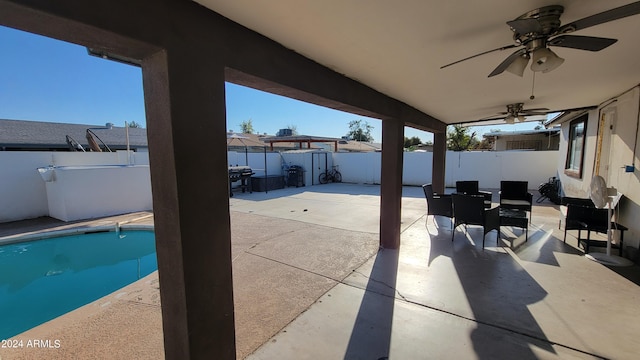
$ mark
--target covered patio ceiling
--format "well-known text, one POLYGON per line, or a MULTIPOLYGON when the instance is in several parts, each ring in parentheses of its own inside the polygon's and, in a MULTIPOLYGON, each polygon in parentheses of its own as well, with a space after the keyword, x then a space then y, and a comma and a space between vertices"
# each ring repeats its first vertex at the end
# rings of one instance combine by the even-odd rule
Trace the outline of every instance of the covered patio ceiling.
POLYGON ((315 61, 409 105, 448 124, 468 122, 491 117, 506 111, 506 104, 524 103, 524 109, 543 108, 554 110, 578 108, 598 105, 640 83, 640 49, 637 45, 637 35, 640 31, 640 15, 623 18, 577 31, 571 35, 592 36, 617 39, 616 43, 598 52, 594 52, 562 47, 552 47, 553 51, 566 61, 559 68, 547 73, 536 72, 534 92, 536 98, 531 101, 533 72, 527 67, 522 78, 507 72, 493 77, 487 77, 498 65, 518 48, 497 51, 442 69, 443 65, 486 51, 514 43, 512 31, 506 23, 531 10, 550 5, 561 5, 565 9, 559 20, 564 24, 632 2, 627 0, 598 1, 594 0, 537 0, 515 1, 502 0, 472 1, 347 1, 337 0, 315 1, 283 0, 271 1, 235 0, 195 0, 200 4, 315 61))

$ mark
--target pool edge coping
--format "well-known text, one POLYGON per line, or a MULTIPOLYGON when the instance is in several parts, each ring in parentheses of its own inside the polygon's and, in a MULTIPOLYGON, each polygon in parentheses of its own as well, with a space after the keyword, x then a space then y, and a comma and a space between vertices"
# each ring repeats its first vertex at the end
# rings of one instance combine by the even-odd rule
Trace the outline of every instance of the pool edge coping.
POLYGON ((133 219, 106 225, 84 226, 66 229, 46 231, 39 231, 30 233, 11 235, 3 237, 0 237, 0 246, 33 241, 47 239, 55 237, 111 231, 118 233, 122 230, 154 231, 154 225, 148 224, 132 224, 135 222, 153 217, 153 214, 148 214, 133 219))

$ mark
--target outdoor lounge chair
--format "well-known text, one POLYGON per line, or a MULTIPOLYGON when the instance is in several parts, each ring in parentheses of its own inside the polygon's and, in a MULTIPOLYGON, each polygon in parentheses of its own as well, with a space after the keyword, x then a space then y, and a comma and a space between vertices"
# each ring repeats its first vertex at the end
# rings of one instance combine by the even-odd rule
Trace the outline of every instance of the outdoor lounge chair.
POLYGON ((532 209, 533 195, 528 190, 528 181, 501 181, 500 188, 500 207, 511 209, 515 209, 527 211, 531 213, 532 209))
MULTIPOLYGON (((434 215, 443 216, 447 217, 451 219, 453 225, 453 212, 452 199, 451 195, 441 194, 434 193, 433 189, 432 184, 424 184, 422 187, 426 198, 427 204, 427 215, 434 215)), ((435 224, 435 217, 434 222, 435 224)))
MULTIPOLYGON (((608 237, 604 240, 591 239, 591 232, 607 234, 608 230, 608 226, 607 221, 611 221, 607 208, 598 209, 593 206, 583 206, 572 203, 568 203, 565 221, 564 239, 563 240, 566 244, 566 235, 568 230, 578 230, 578 247, 582 246, 587 254, 591 246, 600 247, 607 247, 608 237), (583 230, 587 231, 587 237, 582 239, 581 234, 583 230)), ((620 231, 619 243, 612 244, 612 248, 618 248, 620 257, 622 255, 624 232, 629 228, 612 221, 611 226, 612 231, 620 231)))
POLYGON ((485 208, 490 208, 492 204, 492 193, 487 191, 479 191, 479 181, 456 181, 456 193, 460 194, 475 195, 484 195, 484 204, 485 208))
MULTIPOLYGON (((569 204, 582 206, 594 208, 595 206, 591 199, 586 198, 566 197, 561 197, 561 204, 559 208, 560 212, 559 226, 558 229, 562 229, 562 223, 566 222, 568 207, 569 204)), ((572 224, 572 230, 576 230, 575 224, 572 224)), ((565 233, 565 239, 566 237, 566 231, 565 233)))
POLYGON ((486 234, 493 230, 497 230, 497 241, 499 241, 500 227, 500 222, 499 207, 490 208, 490 209, 485 208, 484 199, 484 195, 473 195, 453 194, 454 224, 452 235, 452 242, 455 236, 455 229, 459 225, 478 225, 483 227, 483 249, 485 242, 486 234))

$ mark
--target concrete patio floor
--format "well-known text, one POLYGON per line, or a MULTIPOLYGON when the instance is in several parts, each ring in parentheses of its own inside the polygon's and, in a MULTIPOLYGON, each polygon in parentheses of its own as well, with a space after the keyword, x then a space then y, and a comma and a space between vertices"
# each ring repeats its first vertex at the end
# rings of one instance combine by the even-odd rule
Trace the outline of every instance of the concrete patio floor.
MULTIPOLYGON (((237 193, 230 199, 237 349, 237 358, 260 359, 503 359, 594 358, 635 359, 640 353, 640 320, 636 309, 640 295, 640 267, 609 268, 586 259, 576 245, 575 233, 570 232, 564 245, 558 225, 558 209, 549 203, 534 207, 527 243, 520 228, 502 227, 502 239, 496 243, 496 231, 487 234, 486 247, 482 250, 482 233, 479 227, 458 228, 452 243, 449 219, 425 217, 426 202, 420 187, 403 188, 401 249, 397 250, 378 250, 379 187, 371 185, 330 184, 270 191, 266 193, 237 193)), ((157 273, 82 308, 15 337, 63 339, 61 349, 0 350, 1 359, 52 358, 163 358, 162 331, 157 273)), ((54 222, 39 226, 21 224, 0 225, 0 238, 19 231, 34 231, 61 226, 82 226, 92 222, 62 225, 54 222)), ((114 219, 99 219, 100 224, 114 219)))

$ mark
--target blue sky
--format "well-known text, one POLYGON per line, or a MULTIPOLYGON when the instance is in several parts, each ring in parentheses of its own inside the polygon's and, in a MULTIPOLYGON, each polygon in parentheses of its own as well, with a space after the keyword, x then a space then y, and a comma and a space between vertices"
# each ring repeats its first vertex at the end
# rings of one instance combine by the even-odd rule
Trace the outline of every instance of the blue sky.
MULTIPOLYGON (((146 127, 141 69, 87 55, 87 50, 83 47, 0 26, 0 48, 2 52, 0 59, 0 118, 39 121, 89 124, 98 126, 110 122, 123 127, 125 122, 134 121, 146 127)), ((299 134, 333 137, 347 135, 349 121, 363 119, 373 126, 372 134, 375 141, 381 141, 381 121, 314 105, 232 84, 227 84, 227 129, 238 132, 243 121, 250 119, 256 132, 274 134, 281 128, 295 126, 299 134)), ((534 127, 535 122, 516 126, 499 126, 477 127, 472 129, 480 134, 494 128, 499 128, 504 131, 530 129, 534 127)), ((423 142, 434 139, 431 133, 405 128, 406 137, 418 136, 423 142)))

